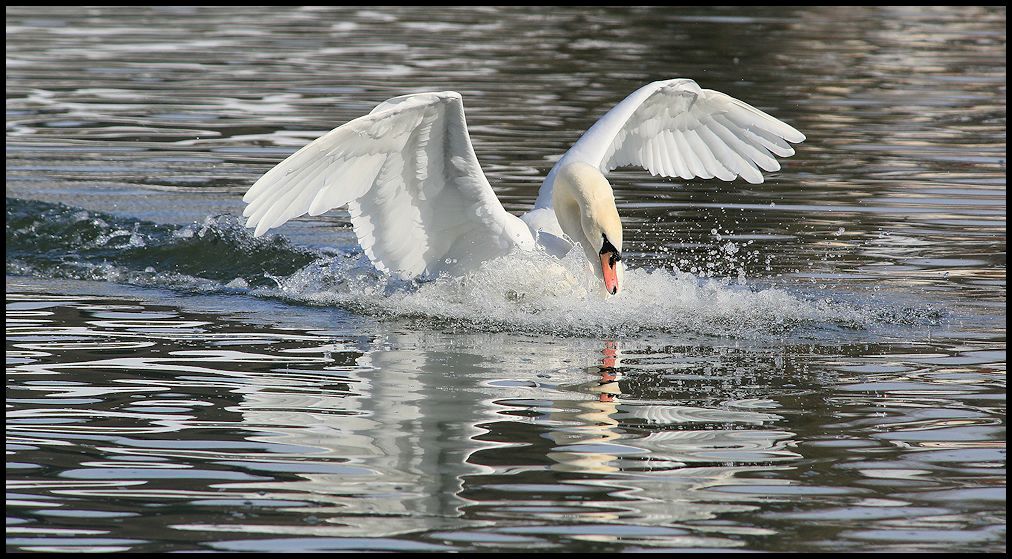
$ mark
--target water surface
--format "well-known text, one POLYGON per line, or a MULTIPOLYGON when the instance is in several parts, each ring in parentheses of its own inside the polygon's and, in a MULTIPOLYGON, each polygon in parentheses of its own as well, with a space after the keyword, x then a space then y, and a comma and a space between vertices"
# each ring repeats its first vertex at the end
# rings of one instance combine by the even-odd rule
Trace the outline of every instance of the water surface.
POLYGON ((7 7, 6 357, 7 365, 7 550, 167 551, 504 550, 1005 551, 1005 219, 1005 8, 451 8, 133 8, 119 8, 7 7), (747 101, 803 131, 809 139, 762 185, 662 179, 634 169, 612 173, 631 269, 623 295, 605 302, 588 295, 580 262, 517 254, 468 276, 415 285, 379 275, 360 251, 344 210, 297 220, 258 240, 240 225, 241 195, 259 176, 300 146, 393 95, 432 90, 460 90, 477 155, 507 211, 527 211, 547 170, 597 117, 643 83, 681 76, 747 101))

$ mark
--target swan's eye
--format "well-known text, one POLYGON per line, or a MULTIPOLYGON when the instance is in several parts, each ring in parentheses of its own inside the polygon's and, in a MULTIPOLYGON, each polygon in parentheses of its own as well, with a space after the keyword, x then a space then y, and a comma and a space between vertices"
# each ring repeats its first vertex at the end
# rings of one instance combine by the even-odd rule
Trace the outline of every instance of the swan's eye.
POLYGON ((618 262, 622 260, 621 254, 607 238, 605 235, 602 235, 603 239, 603 244, 599 254, 609 254, 609 266, 613 268, 616 264, 618 262))

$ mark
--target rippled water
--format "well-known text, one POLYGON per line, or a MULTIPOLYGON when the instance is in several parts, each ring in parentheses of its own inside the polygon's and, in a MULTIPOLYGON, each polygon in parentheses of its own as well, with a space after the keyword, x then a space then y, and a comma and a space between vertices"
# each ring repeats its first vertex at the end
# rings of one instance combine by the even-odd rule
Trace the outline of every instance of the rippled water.
POLYGON ((7 7, 6 359, 7 365, 7 550, 145 551, 512 550, 1005 551, 1006 8, 395 8, 120 8, 7 7), (258 240, 240 225, 241 195, 260 175, 298 147, 391 96, 426 90, 460 90, 478 157, 508 211, 526 211, 552 162, 603 112, 644 82, 684 76, 747 101, 802 130, 809 138, 763 185, 660 179, 632 170, 613 173, 630 269, 624 293, 606 302, 589 296, 580 262, 517 254, 471 275, 416 285, 378 275, 357 246, 345 210, 297 220, 258 240))

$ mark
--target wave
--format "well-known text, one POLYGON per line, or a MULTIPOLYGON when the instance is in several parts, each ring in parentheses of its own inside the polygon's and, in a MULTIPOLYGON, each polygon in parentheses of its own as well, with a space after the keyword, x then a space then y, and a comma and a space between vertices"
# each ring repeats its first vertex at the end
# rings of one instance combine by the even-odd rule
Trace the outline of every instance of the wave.
POLYGON ((273 284, 265 274, 287 276, 320 257, 317 253, 294 246, 279 236, 257 239, 247 233, 235 217, 227 216, 208 217, 203 223, 181 226, 155 223, 67 206, 63 204, 6 198, 6 265, 8 274, 58 278, 110 281, 140 285, 213 291, 228 285, 251 287, 273 284))
POLYGON ((376 271, 358 247, 348 251, 316 250, 295 246, 278 234, 255 239, 235 216, 216 216, 188 225, 159 224, 51 203, 7 198, 6 247, 7 274, 104 281, 209 293, 241 293, 303 305, 337 306, 371 316, 408 318, 484 330, 615 337, 660 332, 753 338, 787 335, 805 337, 824 336, 827 330, 838 332, 866 330, 880 324, 936 324, 942 313, 929 306, 895 306, 881 302, 863 303, 853 293, 807 294, 800 290, 752 284, 742 278, 704 278, 672 268, 626 270, 624 291, 615 297, 603 297, 596 278, 580 254, 574 252, 561 260, 540 252, 516 252, 495 260, 462 277, 441 277, 431 281, 404 281, 376 271))

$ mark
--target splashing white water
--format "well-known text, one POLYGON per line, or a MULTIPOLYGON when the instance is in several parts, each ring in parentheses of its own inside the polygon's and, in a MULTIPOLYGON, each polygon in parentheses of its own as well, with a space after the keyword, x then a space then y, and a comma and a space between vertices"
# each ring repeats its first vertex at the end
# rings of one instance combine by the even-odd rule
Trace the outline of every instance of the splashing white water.
POLYGON ((258 290, 257 294, 319 305, 338 305, 373 314, 424 318, 473 326, 482 329, 574 335, 625 335, 646 331, 687 332, 710 335, 745 337, 779 335, 805 325, 860 328, 873 320, 870 311, 823 298, 811 299, 776 288, 755 289, 739 279, 701 279, 693 274, 667 269, 627 269, 622 293, 607 297, 579 250, 560 260, 543 253, 516 252, 484 264, 478 269, 462 277, 443 277, 424 283, 402 282, 376 273, 364 259, 338 258, 329 263, 317 262, 286 278, 277 278, 278 288, 258 290))
POLYGON ((540 252, 517 252, 487 263, 464 277, 443 277, 424 282, 398 280, 376 271, 365 256, 297 248, 278 235, 257 239, 233 216, 217 216, 183 227, 166 226, 40 202, 13 200, 7 207, 7 274, 94 280, 208 293, 247 294, 320 306, 338 306, 360 314, 409 318, 488 331, 619 337, 651 332, 761 339, 776 337, 845 339, 854 334, 878 336, 875 326, 917 326, 938 324, 939 311, 917 301, 872 293, 825 290, 820 283, 817 296, 796 288, 770 288, 748 281, 741 266, 736 278, 713 278, 711 268, 735 268, 741 247, 730 242, 715 250, 705 266, 688 273, 672 268, 627 270, 622 293, 608 297, 579 250, 560 260, 540 252))

